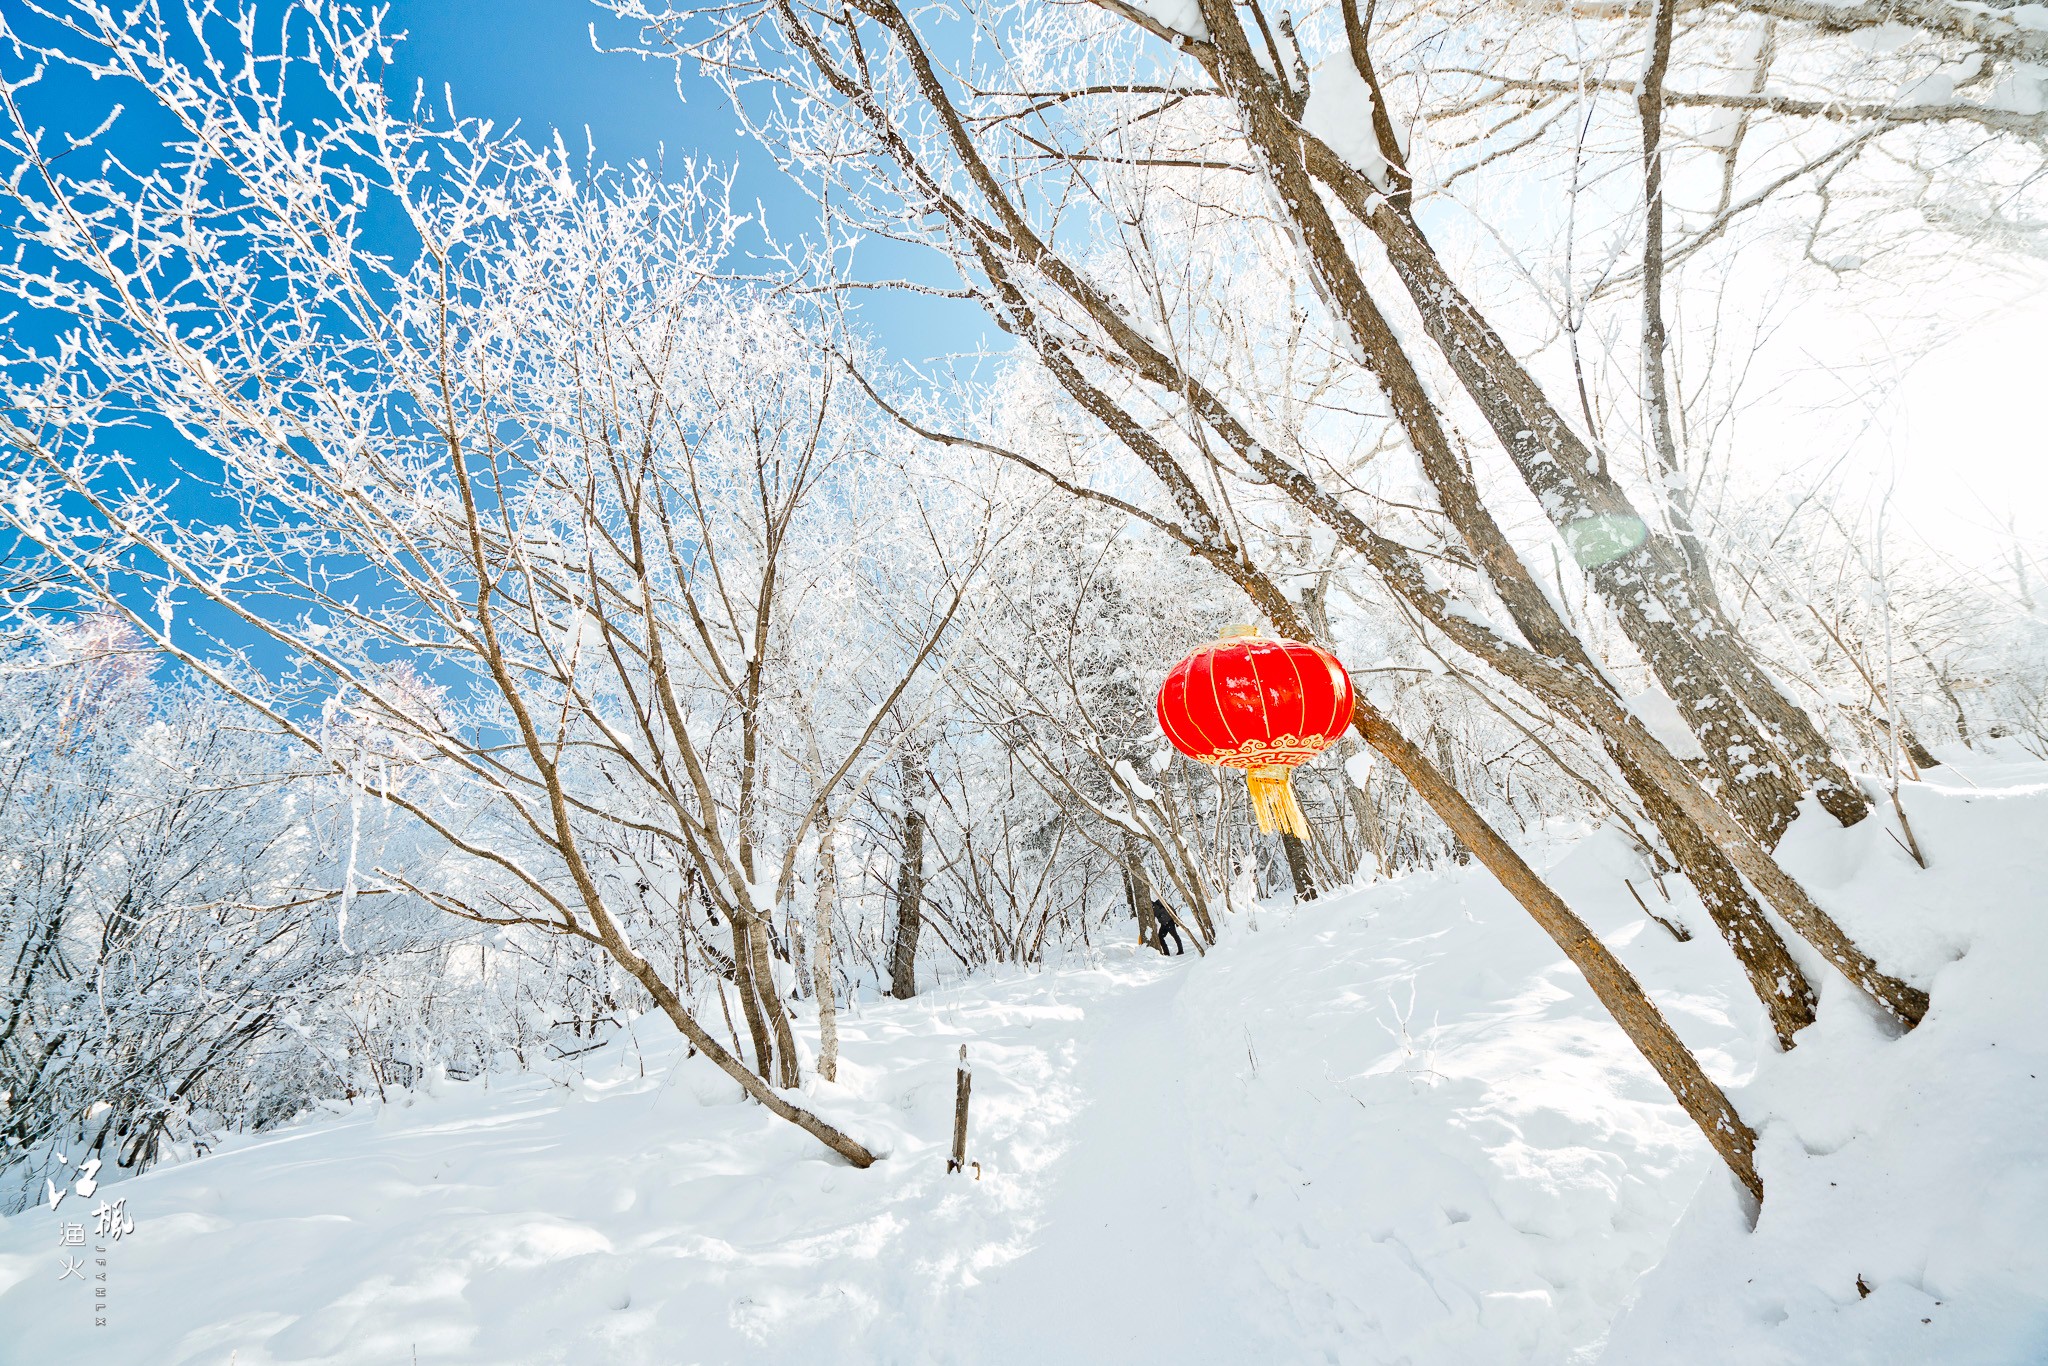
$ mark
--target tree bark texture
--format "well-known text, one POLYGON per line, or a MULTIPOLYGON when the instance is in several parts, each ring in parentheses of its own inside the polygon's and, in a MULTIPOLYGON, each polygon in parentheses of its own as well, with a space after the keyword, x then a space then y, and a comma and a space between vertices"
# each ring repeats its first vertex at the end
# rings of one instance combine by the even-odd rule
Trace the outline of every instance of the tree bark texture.
POLYGON ((1578 551, 1590 527, 1642 527, 1644 544, 1616 559, 1587 567, 1588 579, 1609 605, 1627 636, 1698 737, 1720 790, 1717 794, 1766 845, 1773 845, 1793 818, 1805 785, 1811 785, 1836 819, 1851 825, 1868 812, 1868 802, 1811 718, 1775 686, 1722 613, 1710 579, 1697 572, 1685 552, 1644 518, 1477 311, 1459 292, 1432 249, 1411 224, 1385 208, 1370 208, 1357 206, 1383 244, 1425 327, 1561 536, 1578 551))
POLYGON ((820 1050, 817 1066, 818 1075, 827 1082, 835 1082, 839 1045, 833 975, 833 918, 836 907, 838 882, 836 859, 837 827, 828 805, 820 826, 813 938, 812 984, 819 1020, 820 1050))
POLYGON ((901 765, 904 809, 902 826, 903 848, 896 888, 896 929, 891 961, 891 996, 906 1001, 916 995, 915 958, 921 929, 925 879, 925 854, 926 824, 923 810, 926 788, 922 756, 907 748, 901 765))
POLYGON ((1150 905, 1156 895, 1144 865, 1142 848, 1136 836, 1127 836, 1124 841, 1123 861, 1126 884, 1132 910, 1136 921, 1139 945, 1155 947, 1164 953, 1150 905))
POLYGON ((775 1045, 776 1085, 785 1088, 793 1088, 800 1084, 799 1058, 788 1011, 777 989, 770 949, 769 925, 765 913, 754 913, 750 908, 747 918, 747 942, 752 961, 752 986, 772 1033, 775 1045))
POLYGON ((951 1152, 947 1172, 964 1172, 967 1164, 965 1157, 972 1075, 967 1053, 967 1044, 961 1044, 959 1051, 959 1063, 956 1075, 956 1097, 951 1152))
POLYGON ((755 1068, 764 1081, 768 1078, 773 1059, 773 1043, 757 996, 752 987, 752 960, 745 921, 728 911, 728 924, 733 943, 733 980, 739 995, 743 1015, 755 1053, 755 1068))
POLYGON ((1617 755, 1618 762, 1679 867, 1695 889, 1722 938, 1734 954, 1769 1017, 1781 1049, 1794 1047, 1797 1033, 1816 1019, 1817 999, 1811 984, 1731 863, 1669 797, 1630 762, 1617 755))
POLYGON ((1309 902, 1317 899, 1318 893, 1310 863, 1306 841, 1288 832, 1281 832, 1279 838, 1298 902, 1309 902))

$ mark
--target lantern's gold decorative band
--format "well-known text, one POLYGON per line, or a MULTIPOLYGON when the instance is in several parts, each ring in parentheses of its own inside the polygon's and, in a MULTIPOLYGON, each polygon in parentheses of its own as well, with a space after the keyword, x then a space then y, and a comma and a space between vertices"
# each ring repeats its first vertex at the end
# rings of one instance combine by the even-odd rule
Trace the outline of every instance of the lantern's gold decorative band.
POLYGON ((1283 734, 1269 742, 1249 738, 1234 748, 1218 747, 1201 762, 1233 768, 1250 770, 1267 768, 1286 769, 1307 762, 1327 747, 1328 741, 1320 734, 1301 735, 1283 734))

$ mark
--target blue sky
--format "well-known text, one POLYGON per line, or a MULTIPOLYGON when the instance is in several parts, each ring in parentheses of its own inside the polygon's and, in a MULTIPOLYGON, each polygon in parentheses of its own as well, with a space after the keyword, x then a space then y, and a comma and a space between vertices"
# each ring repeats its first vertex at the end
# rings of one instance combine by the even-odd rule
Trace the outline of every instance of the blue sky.
MULTIPOLYGON (((680 100, 672 65, 594 50, 592 28, 608 47, 630 45, 635 31, 583 0, 396 0, 388 27, 409 34, 396 56, 401 81, 424 81, 431 94, 449 85, 462 112, 520 124, 521 135, 540 142, 558 128, 572 152, 583 147, 586 128, 601 160, 614 164, 663 155, 693 155, 738 168, 736 200, 765 209, 771 229, 784 238, 799 235, 815 216, 808 200, 740 130, 730 106, 712 81, 686 75, 680 100)), ((861 295, 862 322, 901 359, 920 363, 941 355, 1003 345, 1006 340, 972 305, 885 294, 861 295)), ((934 258, 892 261, 894 269, 946 286, 956 282, 933 274, 934 258)))

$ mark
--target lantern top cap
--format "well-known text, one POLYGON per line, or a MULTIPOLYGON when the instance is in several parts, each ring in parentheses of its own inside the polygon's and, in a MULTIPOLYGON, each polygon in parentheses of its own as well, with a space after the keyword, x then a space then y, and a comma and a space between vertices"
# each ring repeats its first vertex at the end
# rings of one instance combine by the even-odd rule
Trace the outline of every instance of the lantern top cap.
POLYGON ((1223 627, 1219 634, 1219 639, 1225 640, 1250 637, 1257 637, 1260 633, 1258 626, 1254 625, 1233 624, 1223 627))

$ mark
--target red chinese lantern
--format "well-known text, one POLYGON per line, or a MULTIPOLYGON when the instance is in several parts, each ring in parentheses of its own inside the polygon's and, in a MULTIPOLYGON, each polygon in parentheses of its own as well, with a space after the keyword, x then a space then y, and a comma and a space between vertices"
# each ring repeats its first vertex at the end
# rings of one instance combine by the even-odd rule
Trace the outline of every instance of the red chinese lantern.
POLYGON ((1354 702, 1350 677, 1335 658, 1319 647, 1285 639, 1260 638, 1254 627, 1233 627, 1219 640, 1198 649, 1174 666, 1159 689, 1155 709, 1162 731, 1177 750, 1199 762, 1244 770, 1262 832, 1277 829, 1304 838, 1308 828, 1289 781, 1292 770, 1335 742, 1351 720, 1354 702))

